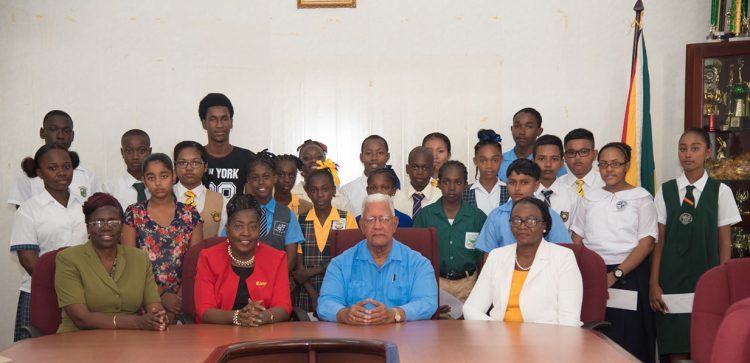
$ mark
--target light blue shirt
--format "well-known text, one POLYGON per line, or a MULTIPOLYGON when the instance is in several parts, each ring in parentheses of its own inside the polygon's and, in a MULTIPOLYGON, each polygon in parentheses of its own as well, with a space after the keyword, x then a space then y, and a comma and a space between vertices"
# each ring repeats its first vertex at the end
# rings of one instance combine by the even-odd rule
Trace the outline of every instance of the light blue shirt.
MULTIPOLYGON (((438 308, 438 289, 433 267, 428 259, 394 239, 389 256, 381 267, 377 266, 367 246, 367 241, 363 240, 340 255, 332 259, 326 271, 319 296, 317 312, 320 319, 335 322, 337 312, 369 298, 382 303, 388 308, 401 308, 405 313, 406 320, 428 320, 438 308)), ((368 303, 364 308, 371 309, 375 307, 368 303)))
MULTIPOLYGON (((518 158, 515 152, 515 148, 513 148, 503 154, 503 157, 498 174, 498 178, 504 182, 507 182, 507 170, 510 165, 513 161, 517 160, 518 158)), ((567 168, 563 165, 558 171, 557 176, 559 177, 567 174, 567 168)), ((533 154, 531 154, 526 158, 529 160, 533 160, 533 154)))
MULTIPOLYGON (((487 253, 496 248, 516 243, 510 227, 510 217, 513 204, 513 200, 509 200, 505 204, 494 209, 489 215, 477 239, 475 247, 478 249, 487 253)), ((550 213, 552 220, 552 226, 548 236, 543 239, 553 243, 572 243, 570 235, 563 221, 557 212, 550 209, 550 213)))
MULTIPOLYGON (((299 243, 305 240, 297 217, 292 210, 290 212, 290 218, 284 240, 285 245, 299 243)), ((270 231, 272 227, 273 218, 276 204, 275 199, 272 198, 267 205, 260 205, 261 208, 265 209, 266 213, 266 226, 268 231, 270 231)), ((226 229, 223 228, 219 236, 226 237, 226 229)))

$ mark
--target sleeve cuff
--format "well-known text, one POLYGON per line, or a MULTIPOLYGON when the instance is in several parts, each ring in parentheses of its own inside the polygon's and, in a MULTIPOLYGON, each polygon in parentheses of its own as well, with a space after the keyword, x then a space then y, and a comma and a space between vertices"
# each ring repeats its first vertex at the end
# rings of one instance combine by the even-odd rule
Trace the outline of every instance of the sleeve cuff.
POLYGON ((40 250, 39 245, 33 244, 20 244, 18 245, 14 245, 10 246, 10 251, 14 252, 19 251, 26 251, 28 250, 35 251, 39 252, 40 250))

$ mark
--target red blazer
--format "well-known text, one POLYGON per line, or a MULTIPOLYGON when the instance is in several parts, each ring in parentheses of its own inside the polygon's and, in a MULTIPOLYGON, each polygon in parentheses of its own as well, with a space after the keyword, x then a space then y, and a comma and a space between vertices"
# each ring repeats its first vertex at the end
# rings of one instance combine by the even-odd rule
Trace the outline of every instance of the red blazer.
MULTIPOLYGON (((202 250, 198 260, 194 291, 195 298, 196 322, 200 323, 204 312, 209 309, 231 310, 234 304, 239 283, 239 277, 232 269, 226 243, 220 243, 214 246, 202 250)), ((290 287, 287 269, 286 253, 260 243, 255 249, 255 264, 253 273, 248 277, 246 281, 251 298, 256 301, 261 299, 265 308, 281 307, 291 313, 290 287)))

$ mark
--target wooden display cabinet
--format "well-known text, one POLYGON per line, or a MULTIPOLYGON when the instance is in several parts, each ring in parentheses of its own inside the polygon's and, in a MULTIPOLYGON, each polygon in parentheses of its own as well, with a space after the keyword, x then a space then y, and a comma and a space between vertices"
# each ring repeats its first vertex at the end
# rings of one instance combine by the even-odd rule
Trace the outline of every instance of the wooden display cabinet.
POLYGON ((750 256, 750 39, 737 41, 721 41, 686 45, 686 58, 685 128, 700 127, 708 131, 711 138, 712 158, 705 164, 710 176, 723 182, 731 188, 742 216, 742 222, 733 231, 733 257, 741 257, 750 256))

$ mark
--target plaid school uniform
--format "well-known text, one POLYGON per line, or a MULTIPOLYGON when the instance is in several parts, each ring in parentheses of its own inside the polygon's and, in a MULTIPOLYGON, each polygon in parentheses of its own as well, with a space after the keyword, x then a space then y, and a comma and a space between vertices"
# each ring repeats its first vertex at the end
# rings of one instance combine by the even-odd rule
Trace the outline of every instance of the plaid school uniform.
MULTIPOLYGON (((469 184, 462 194, 462 202, 466 203, 475 207, 477 207, 476 197, 476 193, 475 189, 472 189, 473 184, 469 184)), ((500 198, 498 206, 505 204, 509 198, 509 192, 506 186, 501 186, 500 193, 500 198)))
MULTIPOLYGON (((311 212, 314 216, 314 209, 312 209, 299 217, 300 226, 303 232, 305 239, 299 246, 298 251, 302 256, 302 260, 305 268, 311 268, 321 266, 327 266, 331 260, 330 243, 330 232, 322 252, 318 245, 315 229, 315 223, 317 217, 309 219, 308 216, 311 212)), ((293 302, 293 306, 301 308, 308 312, 313 312, 313 304, 312 299, 302 285, 292 297, 293 302)), ((330 221, 330 230, 350 229, 353 219, 348 212, 339 210, 332 208, 331 213, 337 212, 339 218, 330 221)), ((319 293, 324 278, 324 274, 320 274, 310 278, 309 281, 319 293)), ((357 222, 353 222, 355 227, 357 222)))

